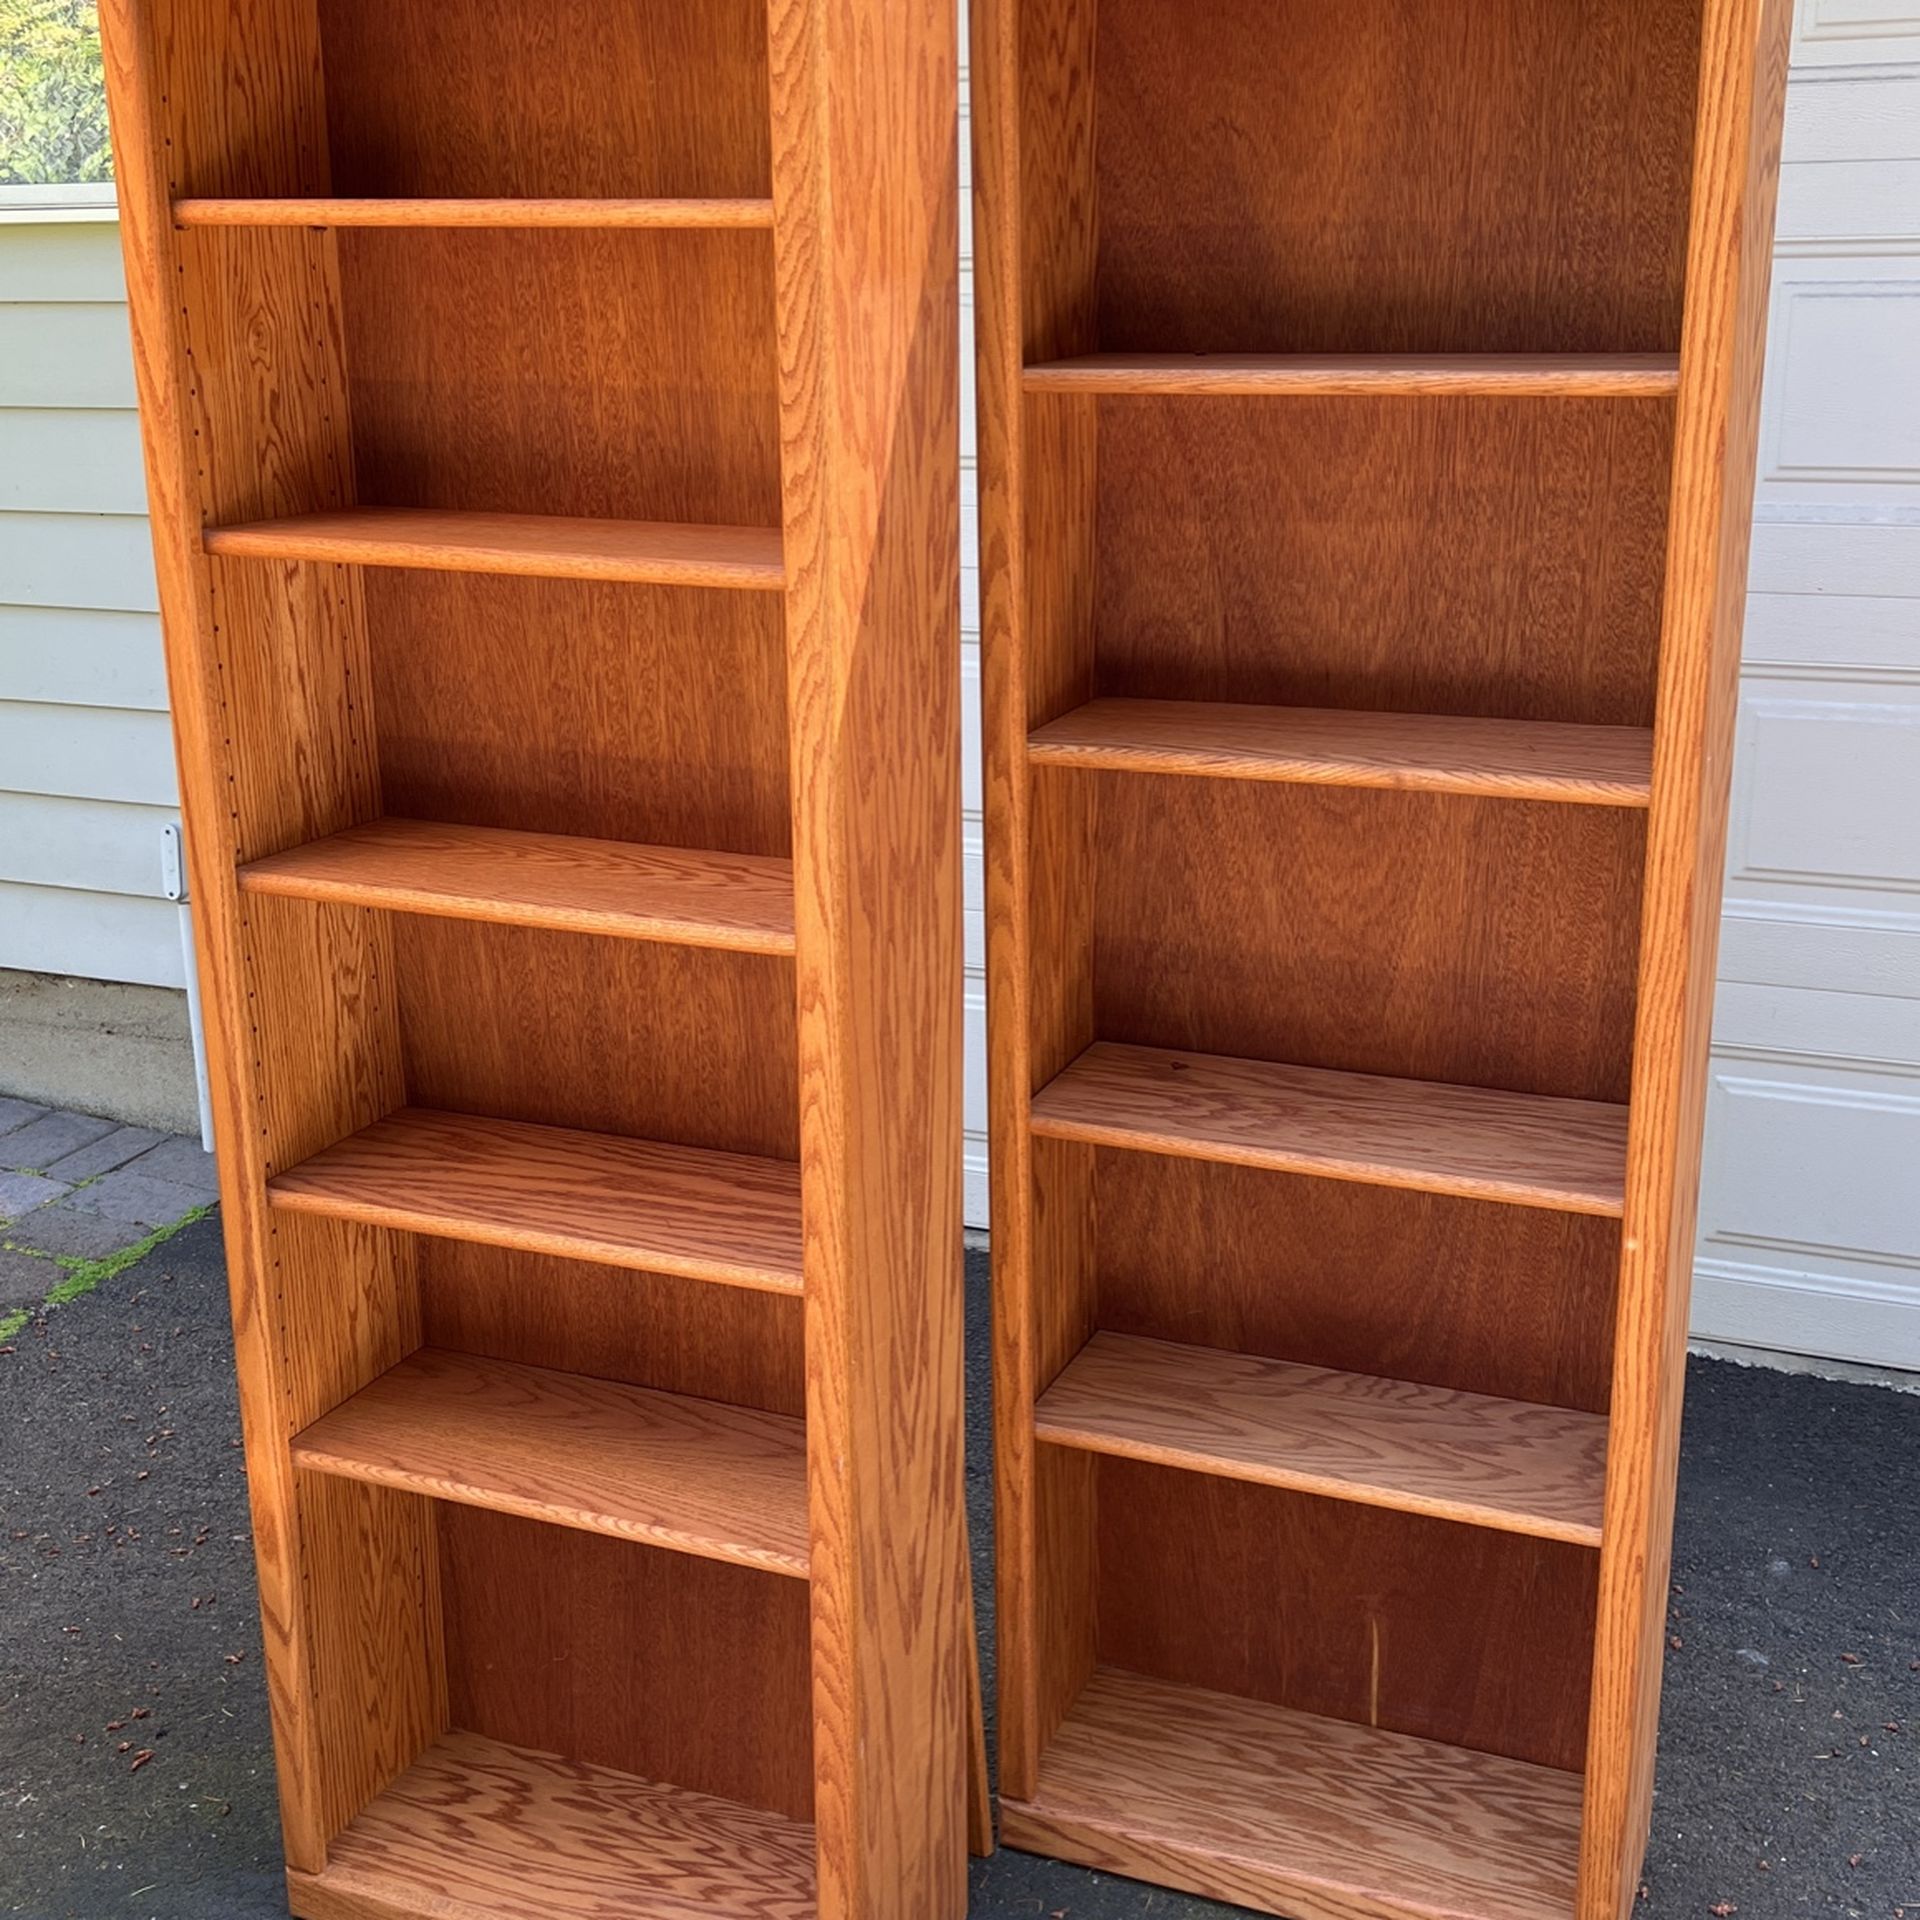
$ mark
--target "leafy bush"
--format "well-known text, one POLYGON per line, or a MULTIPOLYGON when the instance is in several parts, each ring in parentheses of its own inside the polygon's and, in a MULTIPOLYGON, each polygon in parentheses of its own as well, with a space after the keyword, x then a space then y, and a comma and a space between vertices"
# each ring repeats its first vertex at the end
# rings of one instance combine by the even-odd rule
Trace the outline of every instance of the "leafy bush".
POLYGON ((0 185, 101 182, 112 176, 95 0, 0 0, 0 185))

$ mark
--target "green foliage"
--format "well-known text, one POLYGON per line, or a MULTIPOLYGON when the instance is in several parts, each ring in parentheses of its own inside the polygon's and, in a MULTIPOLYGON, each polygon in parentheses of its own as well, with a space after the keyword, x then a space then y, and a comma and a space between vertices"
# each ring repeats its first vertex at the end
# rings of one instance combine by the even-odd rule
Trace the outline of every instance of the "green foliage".
POLYGON ((107 181, 112 176, 95 0, 0 0, 0 184, 59 184, 107 181))

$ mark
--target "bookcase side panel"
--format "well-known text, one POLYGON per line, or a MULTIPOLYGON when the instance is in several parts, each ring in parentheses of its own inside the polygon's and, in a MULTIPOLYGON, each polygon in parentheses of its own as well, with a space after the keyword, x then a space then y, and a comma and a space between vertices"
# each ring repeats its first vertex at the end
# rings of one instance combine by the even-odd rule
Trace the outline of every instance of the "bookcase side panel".
MULTIPOLYGON (((101 9, 140 400, 204 997, 263 1624, 288 1860, 317 1870, 329 1837, 439 1725, 441 1685, 414 1595, 377 1585, 370 1628, 322 1651, 315 1614, 333 1604, 360 1520, 335 1502, 303 1497, 287 1442, 330 1394, 354 1390, 418 1338, 412 1269, 374 1236, 286 1229, 265 1207, 268 1176, 368 1120, 399 1096, 399 1065, 385 936, 374 916, 345 910, 307 920, 237 894, 235 863, 365 818, 377 808, 359 596, 338 571, 208 561, 200 529, 223 515, 338 505, 352 499, 334 265, 325 238, 300 231, 208 241, 175 233, 170 201, 190 191, 310 192, 325 186, 313 13, 298 4, 238 11, 201 0, 117 0, 101 9), (361 1736, 341 1701, 382 1696, 390 1719, 380 1736, 361 1736), (359 1311, 344 1313, 334 1289, 350 1273, 359 1311), (268 1023, 265 1008, 308 1017, 268 1023)), ((387 1508, 396 1556, 431 1570, 431 1547, 417 1503, 387 1508)))
POLYGON ((1632 1911, 1650 1819, 1702 1132, 1769 285, 1791 12, 1788 0, 1707 0, 1700 71, 1685 315, 1645 891, 1627 1185, 1579 1897, 1580 1920, 1621 1920, 1632 1911))
POLYGON ((968 1743, 973 1697, 964 1492, 961 1256, 961 938, 958 662, 958 404, 957 51, 952 10, 934 0, 871 7, 846 0, 772 0, 770 23, 793 806, 807 1367, 816 1832, 821 1920, 958 1919, 966 1904, 968 1743))

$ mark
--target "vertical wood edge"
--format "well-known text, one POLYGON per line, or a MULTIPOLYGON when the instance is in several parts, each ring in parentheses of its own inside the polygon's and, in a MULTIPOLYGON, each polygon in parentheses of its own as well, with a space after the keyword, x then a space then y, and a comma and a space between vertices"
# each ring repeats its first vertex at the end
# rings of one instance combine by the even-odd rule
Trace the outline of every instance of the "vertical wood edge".
POLYGON ((805 1279, 816 1833, 821 1920, 959 1919, 965 1908, 972 1675, 964 1492, 961 1255, 961 908, 959 854, 957 53, 952 14, 939 0, 900 0, 880 11, 852 0, 769 0, 781 398, 805 1279))
POLYGON ((1702 45, 1646 870, 1624 1217, 1578 1899, 1578 1920, 1625 1920, 1633 1911, 1650 1818, 1692 1266, 1741 640, 1791 0, 1708 0, 1702 45))
POLYGON ((1021 368, 1019 72, 1015 0, 976 0, 971 12, 975 205, 975 280, 987 959, 990 1188, 995 1457, 998 1720, 1002 1792, 1026 1799, 1036 1790, 1039 1753, 1036 1654, 1034 1451, 1032 1156, 1029 1115, 1033 1083, 1027 911, 1030 806, 1023 626, 1021 368))
POLYGON ((146 0, 102 0, 99 13, 142 439, 202 997, 244 1443, 284 1841, 289 1867, 314 1874, 324 1869, 328 1836, 321 1801, 322 1761, 306 1630, 295 1474, 282 1410, 287 1404, 284 1348, 271 1289, 273 1231, 265 1203, 265 1147, 240 1066, 251 1050, 246 1017, 230 984, 245 977, 245 941, 235 875, 237 847, 226 773, 207 561, 201 551, 197 489, 188 456, 192 414, 170 208, 173 195, 155 111, 156 59, 146 0))

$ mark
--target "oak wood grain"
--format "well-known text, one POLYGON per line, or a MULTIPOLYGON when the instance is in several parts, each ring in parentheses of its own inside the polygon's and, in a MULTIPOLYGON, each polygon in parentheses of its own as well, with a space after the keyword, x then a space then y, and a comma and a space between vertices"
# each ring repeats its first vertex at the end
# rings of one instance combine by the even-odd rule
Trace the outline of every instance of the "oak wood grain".
POLYGON ((799 1820, 456 1730, 442 1735, 338 1836, 321 1872, 289 1874, 292 1911, 310 1920, 520 1920, 533 1911, 560 1920, 623 1920, 639 1912, 665 1920, 703 1920, 719 1911, 750 1920, 815 1920, 813 1833, 799 1820))
POLYGON ((773 225, 770 199, 637 199, 390 198, 180 199, 173 204, 173 218, 180 227, 221 227, 566 228, 658 230, 765 229, 773 225))
POLYGON ((587 519, 560 515, 451 512, 412 508, 358 508, 207 529, 203 543, 210 554, 234 557, 766 591, 779 591, 785 583, 779 534, 775 529, 587 519))
POLYGON ((323 1151, 269 1183, 274 1207, 780 1292, 798 1292, 802 1287, 797 1167, 783 1161, 422 1109, 406 1109, 323 1151))
POLYGON ((441 916, 764 954, 792 954, 791 864, 782 859, 620 843, 396 818, 385 818, 241 867, 241 891, 441 916))
POLYGON ((1627 1126, 1625 1110, 1609 1104, 1346 1073, 1100 1042, 1088 1050, 1033 1100, 1033 1129, 1045 1136, 1488 1200, 1603 1215, 1621 1212, 1627 1126))
POLYGON ((1523 395, 1551 398, 1671 395, 1678 387, 1678 358, 1672 354, 1219 354, 1105 353, 1028 365, 1022 383, 1028 392, 1218 396, 1241 394, 1431 395, 1448 394, 1523 395))
POLYGON ((1750 534, 1771 285, 1772 242, 1793 15, 1787 0, 1713 0, 1704 9, 1688 243, 1686 310, 1663 615, 1645 906, 1612 1402, 1617 1438, 1610 1454, 1579 1904, 1580 1920, 1625 1920, 1634 1912, 1651 1815, 1689 1317, 1750 534))
POLYGON ((961 1142, 963 1113, 961 803, 959 683, 958 70, 955 11, 943 0, 772 0, 769 17, 792 783, 802 1187, 807 1247, 807 1364, 819 1899, 826 1920, 959 1920, 966 1907, 970 1742, 977 1723, 964 1483, 961 1142))
POLYGON ((1580 1776, 1105 1669, 1086 1687, 1043 1758, 1038 1791, 1029 1799, 1002 1806, 1008 1843, 1305 1920, 1549 1920, 1571 1914, 1580 1818, 1580 1776))
POLYGON ((294 1458, 302 1468, 648 1543, 805 1579, 807 1567, 804 1431, 793 1418, 432 1348, 417 1351, 294 1438, 294 1458))
POLYGON ((1596 1415, 1101 1331, 1050 1386, 1035 1409, 1036 1436, 1044 1442, 1586 1545, 1599 1545, 1607 1423, 1596 1415))
POLYGON ((1651 778, 1651 733, 1644 729, 1428 715, 1135 699, 1097 699, 1034 731, 1028 756, 1039 765, 1510 797, 1582 804, 1645 807, 1651 778))

